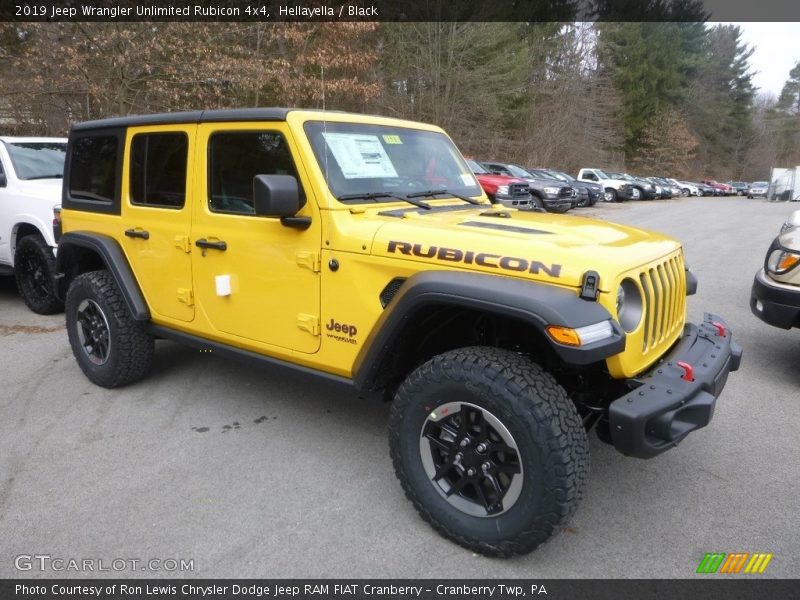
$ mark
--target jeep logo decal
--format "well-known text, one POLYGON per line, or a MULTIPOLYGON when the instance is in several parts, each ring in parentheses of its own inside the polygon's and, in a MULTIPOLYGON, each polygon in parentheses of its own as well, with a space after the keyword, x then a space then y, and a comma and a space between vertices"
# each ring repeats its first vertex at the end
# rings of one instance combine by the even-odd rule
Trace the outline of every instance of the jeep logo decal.
POLYGON ((326 325, 326 329, 337 332, 346 333, 350 337, 354 337, 357 333, 357 329, 354 325, 350 325, 343 323, 336 322, 332 317, 330 323, 326 325))
POLYGON ((506 270, 516 272, 527 272, 535 274, 542 272, 554 278, 559 278, 562 265, 558 264, 547 265, 539 261, 531 261, 524 258, 505 256, 496 254, 470 251, 465 251, 458 249, 433 246, 426 246, 398 241, 388 241, 387 252, 453 262, 460 262, 466 264, 475 264, 481 266, 506 270))

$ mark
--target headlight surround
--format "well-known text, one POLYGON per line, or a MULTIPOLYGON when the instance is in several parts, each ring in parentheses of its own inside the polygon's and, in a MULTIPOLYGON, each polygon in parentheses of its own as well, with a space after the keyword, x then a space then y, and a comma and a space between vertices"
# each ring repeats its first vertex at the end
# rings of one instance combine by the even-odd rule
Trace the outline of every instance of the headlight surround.
POLYGON ((502 185, 498 186, 497 191, 498 194, 507 195, 509 194, 509 186, 507 185, 502 185))
POLYGON ((640 289, 632 279, 626 278, 621 283, 617 291, 617 295, 616 304, 618 321, 624 330, 629 333, 635 330, 641 322, 643 315, 643 299, 640 289))
POLYGON ((785 274, 800 264, 800 255, 781 248, 777 248, 771 252, 767 260, 766 265, 767 271, 774 274, 779 275, 785 274))
POLYGON ((555 187, 547 186, 549 187, 544 187, 543 190, 545 193, 550 194, 558 195, 560 191, 560 187, 555 187))

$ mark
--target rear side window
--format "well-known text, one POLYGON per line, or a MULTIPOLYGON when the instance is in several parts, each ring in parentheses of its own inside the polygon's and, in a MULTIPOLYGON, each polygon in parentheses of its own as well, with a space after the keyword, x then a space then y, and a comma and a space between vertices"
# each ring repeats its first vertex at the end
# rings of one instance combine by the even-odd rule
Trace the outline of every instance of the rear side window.
POLYGON ((188 136, 184 133, 176 132, 174 133, 140 134, 134 136, 131 147, 130 180, 130 199, 133 204, 157 207, 181 209, 185 204, 188 146, 188 136))
POLYGON ((99 135, 81 137, 74 141, 70 165, 70 172, 69 193, 72 199, 78 201, 82 200, 110 204, 114 202, 116 195, 116 184, 119 159, 119 141, 116 135, 99 135))
POLYGON ((297 176, 291 153, 283 135, 277 132, 223 132, 212 135, 209 144, 209 207, 210 211, 249 215, 255 215, 253 196, 253 181, 256 175, 274 175, 279 174, 297 176))

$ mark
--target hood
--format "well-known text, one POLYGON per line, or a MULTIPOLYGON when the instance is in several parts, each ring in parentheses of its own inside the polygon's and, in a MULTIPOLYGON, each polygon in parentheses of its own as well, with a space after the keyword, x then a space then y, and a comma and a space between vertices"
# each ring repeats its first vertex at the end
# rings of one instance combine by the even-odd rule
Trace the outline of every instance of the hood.
POLYGON ((62 194, 62 179, 57 178, 51 179, 18 180, 16 187, 17 192, 25 196, 39 198, 53 201, 54 205, 61 202, 62 194))
POLYGON ((352 217, 382 221, 375 232, 371 248, 371 254, 389 258, 421 262, 433 267, 454 268, 546 281, 564 286, 579 287, 585 271, 594 270, 601 273, 601 289, 608 292, 614 283, 613 277, 661 258, 679 249, 679 243, 662 235, 630 227, 587 218, 498 209, 489 206, 465 208, 461 205, 440 205, 431 210, 403 208, 384 210, 374 208, 352 217))
POLYGON ((510 183, 526 183, 525 179, 503 175, 489 174, 475 174, 475 176, 479 182, 485 183, 489 183, 496 186, 502 185, 506 185, 510 183))
POLYGON ((526 178, 524 180, 533 186, 542 187, 556 187, 560 188, 567 187, 575 187, 568 183, 554 179, 526 178))

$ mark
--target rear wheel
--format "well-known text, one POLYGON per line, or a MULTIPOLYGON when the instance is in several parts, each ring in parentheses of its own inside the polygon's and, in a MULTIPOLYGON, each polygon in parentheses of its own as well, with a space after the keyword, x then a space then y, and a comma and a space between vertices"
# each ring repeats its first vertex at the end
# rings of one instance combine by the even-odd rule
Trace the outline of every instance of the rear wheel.
POLYGON ((154 339, 145 331, 143 323, 134 320, 112 276, 108 271, 102 270, 79 275, 70 284, 66 300, 66 322, 70 344, 77 362, 89 380, 103 387, 112 388, 132 383, 144 377, 151 368, 154 352, 154 339))
POLYGON ((34 312, 40 314, 52 314, 62 311, 64 307, 63 303, 56 297, 54 284, 55 264, 55 258, 52 250, 39 234, 24 236, 17 244, 14 259, 14 270, 16 282, 20 294, 28 307, 34 312))
POLYGON ((475 347, 451 351, 433 358, 413 372, 397 391, 390 415, 389 432, 391 453, 397 476, 420 515, 445 537, 473 551, 490 556, 509 556, 527 553, 557 533, 575 511, 588 476, 589 460, 586 432, 576 410, 563 389, 541 367, 517 353, 495 348, 475 347))

